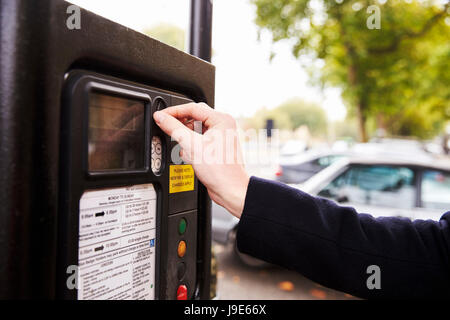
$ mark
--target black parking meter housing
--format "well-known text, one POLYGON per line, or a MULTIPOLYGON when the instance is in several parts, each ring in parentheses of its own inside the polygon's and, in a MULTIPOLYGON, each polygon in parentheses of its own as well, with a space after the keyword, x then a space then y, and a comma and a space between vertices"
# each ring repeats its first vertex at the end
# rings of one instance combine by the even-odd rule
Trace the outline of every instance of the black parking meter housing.
MULTIPOLYGON (((179 168, 171 157, 175 143, 157 127, 152 118, 153 111, 168 106, 195 101, 214 106, 214 67, 209 63, 82 9, 80 29, 69 29, 66 24, 70 3, 58 0, 44 0, 38 1, 19 0, 1 2, 0 93, 0 205, 0 298, 38 298, 77 299, 77 290, 67 288, 68 266, 79 264, 80 200, 86 192, 151 185, 156 196, 154 260, 155 281, 152 285, 155 299, 177 299, 179 287, 184 285, 188 299, 208 299, 210 294, 211 223, 210 202, 205 187, 194 177, 192 189, 171 189, 170 180, 173 169, 179 168), (91 125, 98 114, 108 117, 109 113, 100 108, 91 110, 93 95, 100 96, 107 105, 112 98, 118 103, 135 102, 138 118, 127 128, 128 144, 105 150, 113 159, 115 154, 122 160, 90 164, 91 130, 98 130, 99 144, 110 139, 103 131, 108 132, 113 122, 91 125), (151 154, 153 137, 158 137, 163 157, 156 171, 151 154), (184 242, 186 253, 179 257, 180 242, 184 242), (187 229, 180 233, 180 224, 187 229)), ((99 244, 95 249, 104 250, 104 246, 99 244)))

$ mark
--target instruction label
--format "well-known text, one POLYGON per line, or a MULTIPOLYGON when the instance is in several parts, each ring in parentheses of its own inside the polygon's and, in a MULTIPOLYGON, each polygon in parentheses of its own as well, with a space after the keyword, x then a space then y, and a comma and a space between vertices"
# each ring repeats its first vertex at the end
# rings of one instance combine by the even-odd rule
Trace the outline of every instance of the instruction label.
POLYGON ((169 193, 174 193, 194 190, 194 181, 195 183, 194 175, 194 171, 192 165, 170 165, 169 182, 169 193))
POLYGON ((79 239, 78 300, 84 300, 98 299, 102 300, 111 299, 153 300, 155 295, 156 214, 156 193, 152 184, 145 184, 126 187, 88 191, 83 194, 80 200, 79 225, 79 239))

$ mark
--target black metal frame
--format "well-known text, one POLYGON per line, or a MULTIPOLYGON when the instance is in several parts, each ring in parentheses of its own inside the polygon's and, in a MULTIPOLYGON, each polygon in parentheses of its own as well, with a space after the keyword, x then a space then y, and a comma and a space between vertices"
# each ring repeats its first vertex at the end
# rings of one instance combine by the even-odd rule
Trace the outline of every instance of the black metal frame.
MULTIPOLYGON (((57 244, 61 237, 58 233, 60 214, 59 200, 62 196, 60 186, 60 155, 63 90, 67 73, 72 70, 80 69, 98 73, 176 93, 182 97, 214 106, 214 67, 210 64, 85 10, 81 10, 81 30, 69 30, 66 26, 68 3, 60 0, 17 0, 0 2, 0 183, 2 190, 0 197, 0 298, 57 298, 57 244)), ((197 281, 199 285, 196 298, 209 299, 211 227, 210 200, 204 187, 198 183, 198 270, 197 281)))

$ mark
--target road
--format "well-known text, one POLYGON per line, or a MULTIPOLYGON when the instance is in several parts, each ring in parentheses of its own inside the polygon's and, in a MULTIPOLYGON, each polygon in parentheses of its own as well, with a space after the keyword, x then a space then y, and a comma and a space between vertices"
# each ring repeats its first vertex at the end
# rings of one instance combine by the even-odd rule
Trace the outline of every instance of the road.
POLYGON ((256 269, 243 265, 236 256, 233 251, 233 245, 226 246, 215 243, 213 245, 217 260, 217 291, 219 299, 228 300, 289 300, 306 299, 310 300, 335 299, 355 299, 354 297, 331 289, 325 288, 309 280, 297 273, 275 266, 271 266, 261 269, 256 269))

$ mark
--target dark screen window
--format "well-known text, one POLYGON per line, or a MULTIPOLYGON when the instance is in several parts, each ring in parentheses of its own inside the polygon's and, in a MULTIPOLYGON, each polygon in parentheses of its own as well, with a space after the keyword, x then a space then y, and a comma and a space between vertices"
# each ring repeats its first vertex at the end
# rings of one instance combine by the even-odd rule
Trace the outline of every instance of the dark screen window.
POLYGON ((91 93, 89 99, 89 127, 88 140, 89 171, 131 170, 136 169, 143 169, 145 165, 145 102, 98 93, 91 93))

